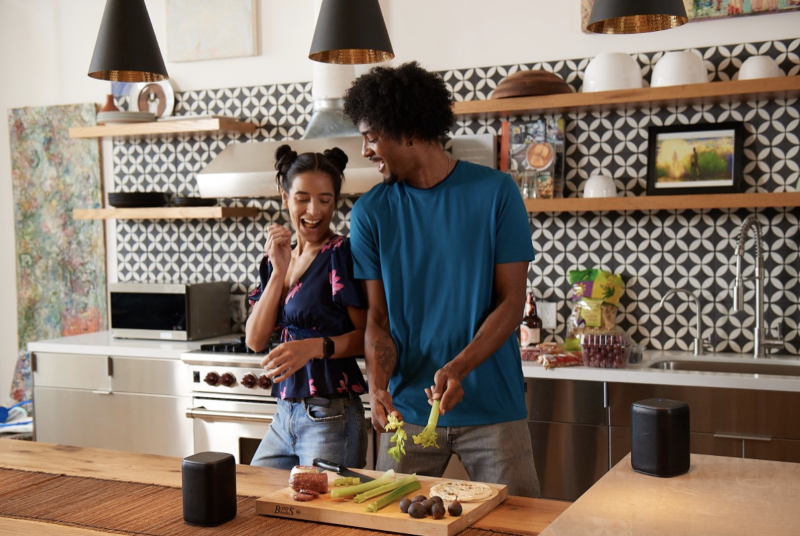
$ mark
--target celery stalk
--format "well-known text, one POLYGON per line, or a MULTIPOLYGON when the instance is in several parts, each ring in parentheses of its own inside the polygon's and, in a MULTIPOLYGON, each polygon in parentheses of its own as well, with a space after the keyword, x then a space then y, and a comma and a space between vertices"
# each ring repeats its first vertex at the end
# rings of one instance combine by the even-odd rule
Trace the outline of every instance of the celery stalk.
POLYGON ((379 487, 357 495, 356 495, 353 502, 359 503, 382 494, 387 493, 406 484, 417 480, 415 473, 404 478, 379 487))
POLYGON ((417 479, 408 483, 375 501, 368 504, 365 511, 368 512, 374 513, 414 491, 421 489, 421 484, 417 479))
POLYGON ((394 481, 396 476, 394 470, 392 469, 387 471, 380 477, 372 481, 363 483, 355 486, 343 487, 335 488, 331 490, 331 497, 333 498, 353 496, 394 481))
POLYGON ((424 448, 432 446, 439 448, 437 441, 438 435, 436 431, 436 427, 438 423, 440 400, 433 400, 428 422, 424 429, 417 436, 412 436, 414 443, 420 445, 424 448))

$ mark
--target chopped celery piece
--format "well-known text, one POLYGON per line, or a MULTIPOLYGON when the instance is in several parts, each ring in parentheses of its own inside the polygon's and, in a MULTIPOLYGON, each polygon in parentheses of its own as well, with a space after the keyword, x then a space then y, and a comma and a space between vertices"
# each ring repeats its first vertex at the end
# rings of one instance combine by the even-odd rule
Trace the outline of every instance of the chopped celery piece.
POLYGON ((374 513, 383 508, 407 495, 412 492, 420 489, 421 485, 418 480, 414 480, 396 489, 387 495, 375 501, 368 504, 365 511, 368 512, 374 513))
POLYGON ((353 502, 360 503, 377 496, 389 492, 406 484, 417 480, 415 473, 404 478, 379 487, 357 495, 356 495, 353 502))
POLYGON ((388 416, 389 421, 384 428, 387 431, 395 430, 395 434, 391 437, 390 442, 395 444, 395 446, 390 448, 387 452, 388 455, 397 462, 401 460, 401 455, 405 454, 404 444, 408 434, 402 428, 404 421, 399 421, 395 415, 391 414, 388 416))
POLYGON ((361 483, 359 477, 341 477, 335 479, 333 483, 334 487, 349 486, 359 485, 361 483))
POLYGON ((396 476, 393 469, 389 469, 380 477, 372 481, 367 482, 354 486, 342 487, 331 489, 331 497, 333 498, 354 496, 372 489, 394 481, 396 476))

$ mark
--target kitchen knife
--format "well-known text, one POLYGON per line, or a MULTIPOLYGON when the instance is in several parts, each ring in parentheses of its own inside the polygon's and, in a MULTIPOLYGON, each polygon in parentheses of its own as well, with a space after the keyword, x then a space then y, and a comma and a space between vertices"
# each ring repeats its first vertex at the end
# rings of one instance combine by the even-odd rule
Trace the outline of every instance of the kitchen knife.
POLYGON ((374 478, 361 473, 355 472, 343 465, 334 463, 324 459, 316 458, 313 461, 313 465, 320 468, 337 473, 339 475, 345 477, 354 477, 359 478, 362 483, 374 480, 374 478))

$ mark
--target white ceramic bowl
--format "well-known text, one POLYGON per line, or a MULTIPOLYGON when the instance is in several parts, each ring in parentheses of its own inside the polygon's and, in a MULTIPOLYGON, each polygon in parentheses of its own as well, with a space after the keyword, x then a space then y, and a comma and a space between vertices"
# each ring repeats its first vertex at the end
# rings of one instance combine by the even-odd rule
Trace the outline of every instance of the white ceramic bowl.
POLYGON ((708 82, 708 76, 704 61, 701 57, 689 51, 683 51, 681 52, 671 52, 667 53, 658 61, 653 69, 651 81, 651 87, 659 87, 690 84, 703 83, 708 82))
POLYGON ((776 62, 770 56, 751 56, 744 61, 740 67, 738 79, 743 80, 778 77, 783 75, 776 62))
POLYGON ((641 70, 636 61, 629 54, 618 52, 599 54, 592 59, 587 66, 584 74, 582 90, 585 93, 603 91, 640 88, 643 86, 641 70))
POLYGON ((616 185, 614 180, 612 177, 605 175, 593 175, 588 178, 584 187, 584 198, 616 197, 617 193, 616 185))

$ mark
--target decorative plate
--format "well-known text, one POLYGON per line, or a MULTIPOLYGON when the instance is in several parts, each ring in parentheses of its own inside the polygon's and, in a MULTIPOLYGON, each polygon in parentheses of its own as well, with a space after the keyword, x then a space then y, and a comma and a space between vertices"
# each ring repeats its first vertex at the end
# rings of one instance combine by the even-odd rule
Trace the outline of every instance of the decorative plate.
POLYGON ((129 111, 136 111, 151 112, 155 114, 156 118, 160 118, 170 116, 173 112, 175 101, 174 90, 168 79, 163 81, 144 83, 136 83, 132 85, 129 95, 129 111))

